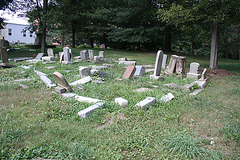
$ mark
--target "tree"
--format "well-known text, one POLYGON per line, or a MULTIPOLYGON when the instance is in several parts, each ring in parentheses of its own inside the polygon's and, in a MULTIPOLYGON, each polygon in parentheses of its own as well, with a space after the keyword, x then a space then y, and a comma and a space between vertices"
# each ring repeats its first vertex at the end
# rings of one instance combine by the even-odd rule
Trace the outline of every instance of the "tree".
MULTIPOLYGON (((0 10, 4 9, 13 1, 11 0, 1 0, 0 3, 0 10)), ((0 29, 3 29, 3 23, 4 25, 3 20, 4 20, 1 16, 0 18, 0 29)))

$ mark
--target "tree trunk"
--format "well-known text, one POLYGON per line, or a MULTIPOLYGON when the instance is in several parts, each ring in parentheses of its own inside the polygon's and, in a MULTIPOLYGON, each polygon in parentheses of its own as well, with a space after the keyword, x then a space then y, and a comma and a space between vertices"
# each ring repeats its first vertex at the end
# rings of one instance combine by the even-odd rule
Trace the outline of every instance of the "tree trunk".
MULTIPOLYGON (((42 33, 41 46, 41 53, 45 53, 46 47, 46 17, 43 17, 43 29, 42 33)), ((43 4, 44 16, 46 16, 47 8, 48 0, 43 0, 43 4)))
POLYGON ((92 38, 90 38, 90 44, 91 48, 94 48, 94 39, 92 38))
POLYGON ((218 52, 218 29, 216 24, 212 23, 211 24, 211 47, 210 62, 210 68, 213 69, 217 69, 218 63, 216 62, 218 62, 217 58, 218 52))
POLYGON ((72 47, 75 48, 75 29, 73 27, 72 32, 72 47))
POLYGON ((171 26, 167 26, 165 29, 165 42, 164 51, 172 51, 171 46, 171 34, 172 36, 171 32, 172 30, 171 26))

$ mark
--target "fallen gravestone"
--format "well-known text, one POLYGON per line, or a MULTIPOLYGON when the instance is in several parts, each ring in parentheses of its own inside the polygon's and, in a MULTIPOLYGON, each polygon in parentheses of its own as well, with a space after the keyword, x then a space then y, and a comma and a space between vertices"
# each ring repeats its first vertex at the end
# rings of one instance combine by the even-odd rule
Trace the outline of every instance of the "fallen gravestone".
POLYGON ((125 107, 128 105, 128 101, 125 99, 121 97, 117 97, 119 98, 115 98, 115 103, 119 104, 120 106, 125 107))
POLYGON ((58 72, 54 72, 53 75, 58 84, 58 86, 65 89, 69 92, 72 92, 74 90, 72 88, 68 83, 65 78, 62 74, 58 72))
POLYGON ((118 65, 119 64, 123 64, 127 66, 132 65, 136 65, 136 61, 119 61, 118 65))
POLYGON ((79 67, 79 73, 81 78, 87 77, 90 72, 90 69, 87 67, 81 67, 83 66, 79 67))
POLYGON ((168 94, 162 97, 161 97, 160 101, 167 102, 173 99, 174 97, 172 93, 168 93, 168 94))
POLYGON ((198 81, 194 81, 193 84, 197 84, 199 88, 204 88, 208 85, 209 81, 209 79, 206 75, 207 71, 207 68, 205 68, 202 73, 201 76, 201 77, 198 81))
POLYGON ((193 95, 194 96, 198 94, 205 89, 200 88, 202 89, 197 89, 195 90, 191 93, 188 95, 193 95))
POLYGON ((23 84, 19 84, 19 86, 23 88, 24 89, 30 88, 28 86, 23 84))
POLYGON ((153 97, 147 97, 147 98, 139 102, 134 106, 138 107, 142 107, 140 108, 144 110, 148 108, 146 107, 153 103, 155 103, 156 99, 153 97))
POLYGON ((45 53, 38 53, 38 54, 35 59, 40 60, 41 60, 44 54, 45 53))
POLYGON ((87 83, 91 81, 93 79, 89 76, 85 77, 79 80, 75 81, 69 84, 72 86, 75 86, 87 83))
POLYGON ((166 86, 170 88, 178 88, 180 87, 176 84, 174 83, 170 83, 168 84, 164 84, 164 86, 166 86))
POLYGON ((75 95, 76 100, 78 100, 79 102, 92 103, 96 103, 101 101, 98 99, 87 97, 85 97, 77 95, 76 97, 75 95))
POLYGON ((95 110, 99 108, 103 105, 105 104, 101 102, 96 104, 95 104, 89 107, 78 112, 78 116, 81 118, 85 118, 89 117, 91 113, 95 110))
POLYGON ((128 66, 123 76, 123 79, 128 79, 132 78, 136 70, 135 66, 133 65, 129 65, 131 66, 128 66))
POLYGON ((54 87, 57 85, 55 84, 46 76, 42 75, 41 77, 40 75, 40 79, 48 86, 46 87, 52 88, 50 87, 54 87))
POLYGON ((133 90, 133 92, 140 92, 151 91, 151 89, 147 88, 141 88, 133 90))

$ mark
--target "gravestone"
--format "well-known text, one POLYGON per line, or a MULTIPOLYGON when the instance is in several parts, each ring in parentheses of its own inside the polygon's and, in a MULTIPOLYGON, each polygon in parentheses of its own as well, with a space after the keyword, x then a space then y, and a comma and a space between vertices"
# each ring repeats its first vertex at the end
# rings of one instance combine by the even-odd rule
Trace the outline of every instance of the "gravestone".
POLYGON ((92 50, 88 50, 89 58, 92 62, 94 59, 94 51, 92 50))
POLYGON ((120 106, 125 107, 128 105, 128 100, 125 99, 121 97, 117 97, 119 98, 115 98, 115 103, 118 103, 120 106))
POLYGON ((188 74, 187 72, 187 78, 190 78, 199 79, 201 75, 199 73, 199 65, 200 67, 199 63, 194 62, 190 64, 190 70, 188 74))
POLYGON ((173 99, 174 97, 175 96, 171 93, 169 93, 167 94, 162 97, 161 97, 160 101, 167 102, 173 99))
POLYGON ((49 48, 48 47, 47 52, 49 57, 54 57, 54 54, 53 49, 49 48))
POLYGON ((176 74, 183 76, 181 75, 185 74, 186 66, 186 57, 174 55, 172 55, 169 62, 169 65, 168 65, 165 73, 170 75, 171 74, 176 72, 176 74))
POLYGON ((44 53, 38 53, 38 54, 35 59, 40 60, 41 60, 42 56, 43 58, 44 53))
POLYGON ((1 52, 0 51, 1 57, 2 63, 3 65, 7 65, 9 63, 8 58, 7 52, 6 48, 1 48, 1 51, 0 49, 1 52))
POLYGON ((90 81, 93 79, 89 76, 82 78, 79 80, 75 81, 71 83, 69 83, 71 84, 69 85, 76 86, 90 82, 90 81))
POLYGON ((160 68, 165 69, 166 68, 167 60, 168 60, 168 56, 165 54, 163 54, 162 67, 160 68))
POLYGON ((97 109, 101 107, 104 103, 102 102, 98 103, 97 103, 93 105, 78 112, 78 116, 81 118, 85 118, 89 117, 92 112, 97 109))
POLYGON ((89 59, 88 58, 87 50, 82 50, 84 51, 80 51, 80 53, 81 59, 85 61, 89 59))
POLYGON ((205 81, 203 80, 207 79, 207 74, 206 76, 207 70, 207 68, 204 68, 203 73, 202 71, 201 78, 198 80, 205 81))
POLYGON ((123 64, 127 66, 132 65, 136 65, 136 61, 119 61, 118 65, 119 64, 123 64))
POLYGON ((78 100, 79 102, 92 103, 96 103, 101 101, 98 99, 87 97, 85 97, 77 95, 76 97, 75 95, 76 100, 78 100))
POLYGON ((160 49, 157 53, 155 64, 154 73, 154 74, 149 76, 151 77, 149 78, 157 80, 158 79, 162 79, 164 78, 160 76, 162 63, 163 55, 163 51, 161 50, 160 49))
POLYGON ((72 88, 66 80, 64 76, 60 73, 58 72, 54 72, 53 75, 58 84, 58 86, 63 88, 67 90, 68 92, 72 92, 74 90, 72 88))
POLYGON ((147 97, 147 98, 139 102, 134 106, 138 107, 142 107, 140 108, 144 110, 146 109, 148 108, 146 107, 153 103, 155 103, 156 99, 157 98, 151 97, 147 97))
POLYGON ((132 78, 136 70, 135 66, 133 65, 129 65, 131 66, 128 66, 123 76, 123 79, 128 79, 132 78))
POLYGON ((46 87, 52 88, 50 87, 55 87, 56 85, 46 76, 42 75, 41 77, 40 75, 40 79, 48 86, 46 87))
POLYGON ((103 57, 104 59, 104 51, 99 51, 99 57, 103 57))
POLYGON ((180 56, 177 57, 176 68, 176 72, 178 75, 182 75, 185 74, 186 66, 186 57, 180 56))
POLYGON ((134 76, 143 76, 145 72, 145 67, 143 66, 135 66, 136 68, 136 72, 135 70, 134 76))
POLYGON ((207 87, 208 83, 209 83, 209 79, 206 75, 207 71, 207 68, 205 68, 202 73, 201 76, 202 77, 198 80, 193 82, 193 84, 197 84, 199 88, 203 88, 207 87))
POLYGON ((64 47, 63 50, 63 59, 62 63, 69 63, 71 61, 71 57, 70 53, 69 49, 70 51, 69 47, 64 47))
POLYGON ((79 67, 79 73, 81 78, 87 77, 90 72, 90 69, 87 67, 79 67))

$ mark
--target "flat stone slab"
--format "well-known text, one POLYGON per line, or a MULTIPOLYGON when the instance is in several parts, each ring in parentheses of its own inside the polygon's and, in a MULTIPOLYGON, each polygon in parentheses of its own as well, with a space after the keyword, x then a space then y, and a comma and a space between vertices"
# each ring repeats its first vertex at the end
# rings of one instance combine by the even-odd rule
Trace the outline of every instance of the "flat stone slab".
POLYGON ((31 65, 29 66, 21 65, 21 68, 25 69, 29 69, 33 66, 31 65))
POLYGON ((119 104, 120 106, 125 107, 128 105, 128 100, 125 99, 121 97, 117 97, 119 98, 115 98, 115 103, 119 104))
POLYGON ((174 97, 175 96, 171 93, 167 93, 169 94, 162 96, 164 97, 161 97, 160 101, 167 102, 173 99, 174 97))
POLYGON ((170 83, 168 84, 164 84, 164 86, 166 86, 170 88, 178 88, 180 87, 176 84, 174 83, 170 83))
POLYGON ((78 112, 78 116, 81 118, 85 118, 89 117, 92 112, 97 109, 101 107, 104 103, 102 101, 101 103, 97 103, 93 105, 78 112))
POLYGON ((199 88, 203 88, 207 87, 207 86, 209 82, 209 78, 204 79, 206 80, 202 80, 194 81, 193 84, 197 84, 199 88))
POLYGON ((147 88, 141 88, 133 90, 133 92, 140 92, 151 91, 151 89, 147 88))
POLYGON ((148 73, 149 72, 153 72, 154 70, 154 68, 150 68, 152 69, 145 69, 145 72, 148 73))
POLYGON ((40 78, 47 86, 47 87, 51 88, 52 87, 56 87, 56 84, 53 83, 53 81, 51 81, 48 77, 43 75, 44 76, 40 76, 40 78))
POLYGON ((94 103, 101 102, 99 101, 101 100, 88 97, 85 97, 77 95, 75 98, 77 99, 75 100, 78 100, 80 102, 93 103, 94 103))
POLYGON ((192 84, 186 84, 180 88, 183 89, 187 91, 188 91, 192 90, 190 89, 194 87, 194 83, 190 83, 192 84))
POLYGON ((23 57, 19 58, 14 58, 13 61, 17 63, 19 61, 21 61, 33 59, 33 57, 23 57))
POLYGON ((157 80, 163 80, 165 78, 161 76, 150 75, 150 79, 157 80))
POLYGON ((26 60, 26 62, 31 63, 43 62, 41 61, 43 60, 33 59, 29 59, 31 60, 26 60))
POLYGON ((71 83, 69 84, 73 86, 84 84, 89 82, 93 79, 89 76, 85 77, 79 80, 75 81, 71 83))
POLYGON ((57 66, 47 66, 44 68, 51 69, 52 69, 56 67, 57 66))
POLYGON ((123 64, 128 66, 131 65, 136 65, 136 61, 119 61, 119 64, 123 64))
POLYGON ((205 89, 201 88, 201 89, 197 89, 195 90, 191 93, 188 95, 193 95, 194 96, 198 94, 205 89))
POLYGON ((114 66, 114 64, 103 64, 103 66, 105 66, 113 68, 114 66))
POLYGON ((108 68, 108 66, 93 66, 92 68, 96 70, 102 70, 108 68))
POLYGON ((30 81, 32 79, 27 78, 25 79, 21 79, 13 80, 16 82, 26 81, 30 81))
POLYGON ((33 71, 38 74, 40 76, 48 76, 48 75, 42 72, 35 70, 33 71))
POLYGON ((105 84, 106 82, 99 80, 92 80, 93 83, 101 84, 105 84))
POLYGON ((141 107, 141 109, 145 110, 147 107, 148 106, 153 103, 155 103, 156 99, 153 97, 147 97, 147 98, 139 102, 134 106, 139 107, 141 107))
POLYGON ((52 61, 56 58, 55 57, 45 56, 41 58, 43 59, 41 60, 46 61, 52 61))
POLYGON ((73 97, 77 96, 77 94, 73 93, 62 93, 61 96, 66 97, 66 98, 73 97))
POLYGON ((19 86, 23 88, 24 89, 30 88, 28 86, 23 84, 19 84, 19 86))
POLYGON ((152 68, 156 66, 152 65, 141 65, 144 66, 146 68, 152 68))

